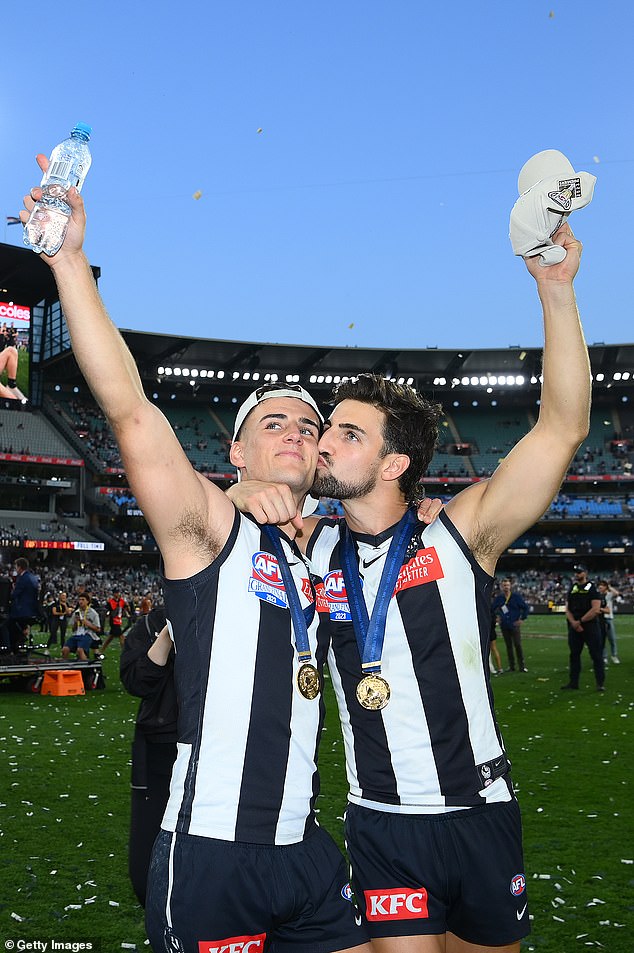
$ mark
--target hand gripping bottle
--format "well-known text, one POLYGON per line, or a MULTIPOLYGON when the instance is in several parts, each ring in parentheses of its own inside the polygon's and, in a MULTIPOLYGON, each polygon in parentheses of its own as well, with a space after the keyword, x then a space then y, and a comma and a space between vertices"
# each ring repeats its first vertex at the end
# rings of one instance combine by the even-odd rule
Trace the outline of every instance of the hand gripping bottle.
POLYGON ((35 205, 24 228, 24 243, 32 248, 34 252, 53 256, 59 249, 63 243, 72 209, 66 200, 67 191, 74 185, 80 192, 92 161, 88 145, 92 127, 80 122, 73 129, 70 136, 54 148, 50 157, 48 169, 41 181, 42 197, 35 205))

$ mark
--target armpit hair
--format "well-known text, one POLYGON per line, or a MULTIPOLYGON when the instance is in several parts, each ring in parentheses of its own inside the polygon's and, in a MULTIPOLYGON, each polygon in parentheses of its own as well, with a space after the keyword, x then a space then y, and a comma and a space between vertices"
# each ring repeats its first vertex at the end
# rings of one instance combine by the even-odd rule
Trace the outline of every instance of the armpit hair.
POLYGON ((470 547, 474 556, 479 560, 496 555, 498 538, 492 527, 479 524, 474 527, 473 535, 470 541, 470 547))
POLYGON ((208 525, 200 513, 192 510, 185 510, 181 515, 179 520, 170 531, 169 536, 176 542, 187 540, 191 541, 202 555, 214 560, 218 555, 222 546, 210 534, 208 525))

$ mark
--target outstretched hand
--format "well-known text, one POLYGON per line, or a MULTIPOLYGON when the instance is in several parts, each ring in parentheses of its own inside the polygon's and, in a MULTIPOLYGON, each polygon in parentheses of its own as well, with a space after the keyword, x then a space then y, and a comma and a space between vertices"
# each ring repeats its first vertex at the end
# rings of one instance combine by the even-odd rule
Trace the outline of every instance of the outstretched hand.
POLYGON ((579 268, 582 250, 582 244, 575 237, 567 221, 558 230, 553 237, 553 242, 565 248, 567 254, 563 261, 555 265, 545 266, 540 263, 540 255, 524 258, 527 268, 539 284, 550 282, 560 282, 571 283, 576 275, 579 268))
MULTIPOLYGON (((71 187, 67 194, 66 199, 72 211, 64 241, 60 249, 55 255, 51 256, 45 254, 41 255, 49 264, 53 265, 81 251, 85 232, 86 218, 83 200, 75 187, 71 187)), ((19 215, 21 222, 25 225, 35 204, 42 196, 42 190, 40 186, 34 186, 23 200, 24 208, 19 215)), ((36 160, 43 173, 47 171, 49 164, 48 158, 42 154, 38 154, 36 160)))

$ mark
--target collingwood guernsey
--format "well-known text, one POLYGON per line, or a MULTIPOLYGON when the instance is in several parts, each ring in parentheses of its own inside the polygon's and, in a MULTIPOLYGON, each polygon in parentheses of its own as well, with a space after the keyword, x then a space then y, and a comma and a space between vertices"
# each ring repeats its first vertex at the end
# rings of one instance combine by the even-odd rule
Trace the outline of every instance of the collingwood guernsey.
MULTIPOLYGON (((341 566, 339 520, 321 521, 308 547, 311 563, 322 578, 332 626, 328 662, 343 728, 350 801, 374 809, 404 813, 436 812, 513 798, 507 759, 494 713, 488 666, 492 578, 479 566, 445 511, 431 525, 415 524, 389 605, 381 663, 381 674, 390 686, 390 701, 383 710, 369 711, 361 707, 355 692, 363 673, 341 566)), ((369 615, 372 611, 388 548, 396 526, 375 538, 353 533, 358 552, 362 589, 369 615)))
MULTIPOLYGON (((298 689, 297 676, 300 669, 287 597, 277 559, 264 532, 252 519, 237 513, 231 533, 220 555, 205 569, 187 580, 163 580, 168 622, 176 648, 175 677, 179 702, 178 753, 172 776, 169 801, 162 825, 164 830, 250 844, 286 845, 301 841, 315 826, 314 803, 319 790, 317 751, 324 713, 322 697, 305 698, 298 689)), ((294 544, 280 536, 303 609, 315 607, 316 590, 306 565, 294 544)), ((322 673, 328 647, 328 618, 315 611, 307 628, 313 664, 322 673)))

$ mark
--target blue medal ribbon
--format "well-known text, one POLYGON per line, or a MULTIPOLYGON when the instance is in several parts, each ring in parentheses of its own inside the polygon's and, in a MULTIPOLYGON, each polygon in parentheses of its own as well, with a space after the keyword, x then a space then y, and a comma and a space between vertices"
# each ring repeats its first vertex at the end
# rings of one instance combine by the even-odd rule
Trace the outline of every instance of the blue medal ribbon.
MULTIPOLYGON (((312 623, 315 613, 316 595, 310 574, 307 567, 308 578, 313 592, 314 600, 312 604, 302 609, 294 578, 281 542, 280 532, 277 526, 263 524, 262 529, 269 540, 274 553, 277 559, 285 589, 294 632, 295 646, 300 663, 310 661, 312 654, 309 643, 308 628, 312 623)), ((300 560, 303 564, 303 559, 299 556, 300 560)))
POLYGON ((340 547, 342 568, 354 630, 364 673, 380 674, 386 621, 389 605, 408 544, 411 538, 413 526, 418 522, 417 510, 411 507, 404 515, 397 526, 387 553, 371 617, 369 616, 360 581, 357 550, 351 531, 344 520, 341 532, 341 543, 340 547))

